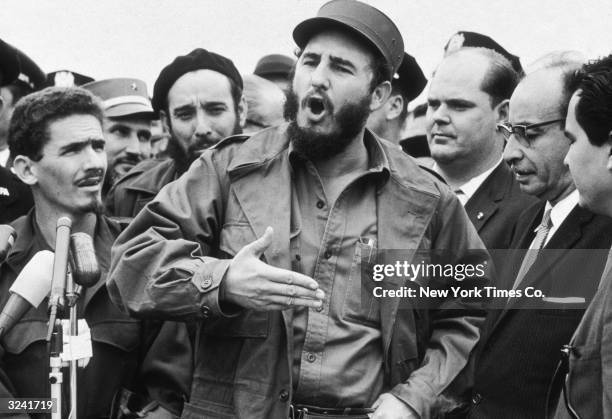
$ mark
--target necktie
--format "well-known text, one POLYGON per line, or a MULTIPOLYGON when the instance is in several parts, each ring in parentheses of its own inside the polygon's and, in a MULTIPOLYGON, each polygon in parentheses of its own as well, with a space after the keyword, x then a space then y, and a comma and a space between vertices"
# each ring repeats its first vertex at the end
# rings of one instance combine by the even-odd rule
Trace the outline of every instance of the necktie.
POLYGON ((464 207, 467 200, 467 197, 465 193, 460 189, 458 189, 454 191, 459 200, 464 207))
POLYGON ((537 258, 539 251, 543 246, 546 240, 547 235, 552 227, 551 216, 551 209, 548 209, 545 213, 541 223, 537 228, 535 237, 531 247, 527 252, 524 258, 514 284, 513 289, 516 289, 537 258))

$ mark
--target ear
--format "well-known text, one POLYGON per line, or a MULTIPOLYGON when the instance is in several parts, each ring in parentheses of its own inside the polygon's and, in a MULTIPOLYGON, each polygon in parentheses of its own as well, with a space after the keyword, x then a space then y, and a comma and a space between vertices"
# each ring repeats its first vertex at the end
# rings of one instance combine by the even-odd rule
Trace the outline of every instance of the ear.
POLYGON ((385 114, 387 120, 393 120, 398 118, 402 112, 404 108, 404 101, 403 97, 399 94, 395 94, 390 96, 390 97, 385 104, 386 110, 385 114))
POLYGON ((389 97, 391 90, 391 84, 389 81, 385 81, 377 86, 376 87, 371 94, 370 111, 374 111, 380 108, 386 102, 389 97))
POLYGON ((502 122, 507 120, 509 116, 509 99, 506 99, 502 101, 494 108, 494 110, 496 114, 496 123, 502 122))
POLYGON ((165 110, 160 110, 159 112, 160 116, 160 120, 162 124, 163 130, 166 133, 170 134, 170 127, 169 114, 168 116, 165 110))
POLYGON ((28 157, 23 155, 19 155, 14 158, 13 164, 13 169, 16 174, 20 179, 20 180, 29 185, 32 186, 38 183, 37 169, 34 164, 37 163, 33 161, 28 157))
POLYGON ((246 123, 247 116, 248 110, 248 106, 245 98, 243 94, 238 104, 237 111, 238 109, 238 116, 240 124, 240 127, 244 127, 246 123))

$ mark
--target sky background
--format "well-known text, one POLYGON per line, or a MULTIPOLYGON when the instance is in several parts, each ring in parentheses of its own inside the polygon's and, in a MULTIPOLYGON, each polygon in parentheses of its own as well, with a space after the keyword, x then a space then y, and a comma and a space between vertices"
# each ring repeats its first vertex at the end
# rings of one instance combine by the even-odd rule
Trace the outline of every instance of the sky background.
MULTIPOLYGON (((0 38, 18 47, 36 61, 45 72, 68 69, 99 79, 114 77, 134 77, 142 79, 149 85, 149 94, 160 70, 177 56, 185 54, 197 47, 203 47, 231 58, 242 73, 251 73, 259 57, 271 53, 292 54, 295 47, 291 33, 296 24, 314 15, 325 0, 261 0, 257 1, 215 0, 1 0, 0 5, 0 38)), ((442 57, 442 50, 449 37, 459 30, 470 30, 490 35, 512 53, 520 56, 524 66, 547 52, 564 49, 578 50, 590 58, 612 53, 612 31, 608 25, 612 20, 612 0, 512 0, 365 0, 384 12, 395 21, 404 38, 406 51, 414 56, 428 76, 442 57)))

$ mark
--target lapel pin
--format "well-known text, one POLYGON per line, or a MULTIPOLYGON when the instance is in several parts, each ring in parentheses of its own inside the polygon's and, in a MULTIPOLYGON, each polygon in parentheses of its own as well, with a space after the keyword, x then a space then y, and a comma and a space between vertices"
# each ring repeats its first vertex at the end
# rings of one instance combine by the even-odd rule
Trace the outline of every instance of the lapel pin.
POLYGON ((478 220, 482 220, 484 217, 484 213, 482 212, 478 212, 477 217, 478 220))

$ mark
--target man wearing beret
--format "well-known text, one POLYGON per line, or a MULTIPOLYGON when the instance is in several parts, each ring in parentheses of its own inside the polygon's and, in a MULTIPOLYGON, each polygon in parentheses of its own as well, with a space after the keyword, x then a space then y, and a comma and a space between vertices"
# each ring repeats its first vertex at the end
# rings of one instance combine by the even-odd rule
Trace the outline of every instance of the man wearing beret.
MULTIPOLYGON (((263 130, 251 136, 231 136, 205 152, 179 180, 167 186, 136 217, 114 246, 109 288, 115 302, 135 316, 201 320, 190 399, 183 411, 183 418, 235 418, 431 418, 433 407, 465 365, 478 337, 483 317, 482 302, 443 298, 437 310, 417 309, 409 305, 400 311, 400 299, 377 299, 365 289, 371 282, 360 278, 361 256, 379 249, 406 249, 411 261, 415 250, 455 249, 454 262, 464 261, 469 249, 478 249, 482 256, 483 246, 454 193, 390 143, 375 136, 365 126, 369 113, 381 107, 391 93, 391 79, 403 57, 403 40, 394 23, 379 10, 355 0, 334 0, 322 6, 317 17, 301 22, 292 34, 301 50, 286 108, 289 123, 263 130)), ((402 287, 402 280, 388 286, 402 287)))
POLYGON ((104 183, 103 196, 107 193, 113 183, 130 170, 141 161, 150 157, 151 153, 151 127, 154 114, 147 92, 146 84, 142 80, 127 78, 114 78, 87 83, 83 87, 101 99, 104 107, 105 115, 104 131, 105 135, 107 160, 109 169, 104 183))
POLYGON ((404 57, 400 66, 392 81, 392 90, 388 100, 377 110, 371 113, 368 120, 367 127, 379 136, 394 143, 399 145, 401 138, 401 133, 408 114, 408 104, 420 94, 427 84, 427 80, 417 62, 411 55, 404 53, 404 57))
POLYGON ((152 160, 143 162, 118 181, 108 195, 106 203, 108 212, 117 216, 133 217, 167 184, 177 179, 204 150, 228 136, 241 133, 246 120, 247 106, 242 94, 243 81, 232 61, 218 54, 202 49, 196 49, 186 55, 178 57, 162 70, 154 86, 153 98, 152 102, 154 110, 159 114, 166 130, 170 135, 167 152, 171 158, 163 160, 152 160))

